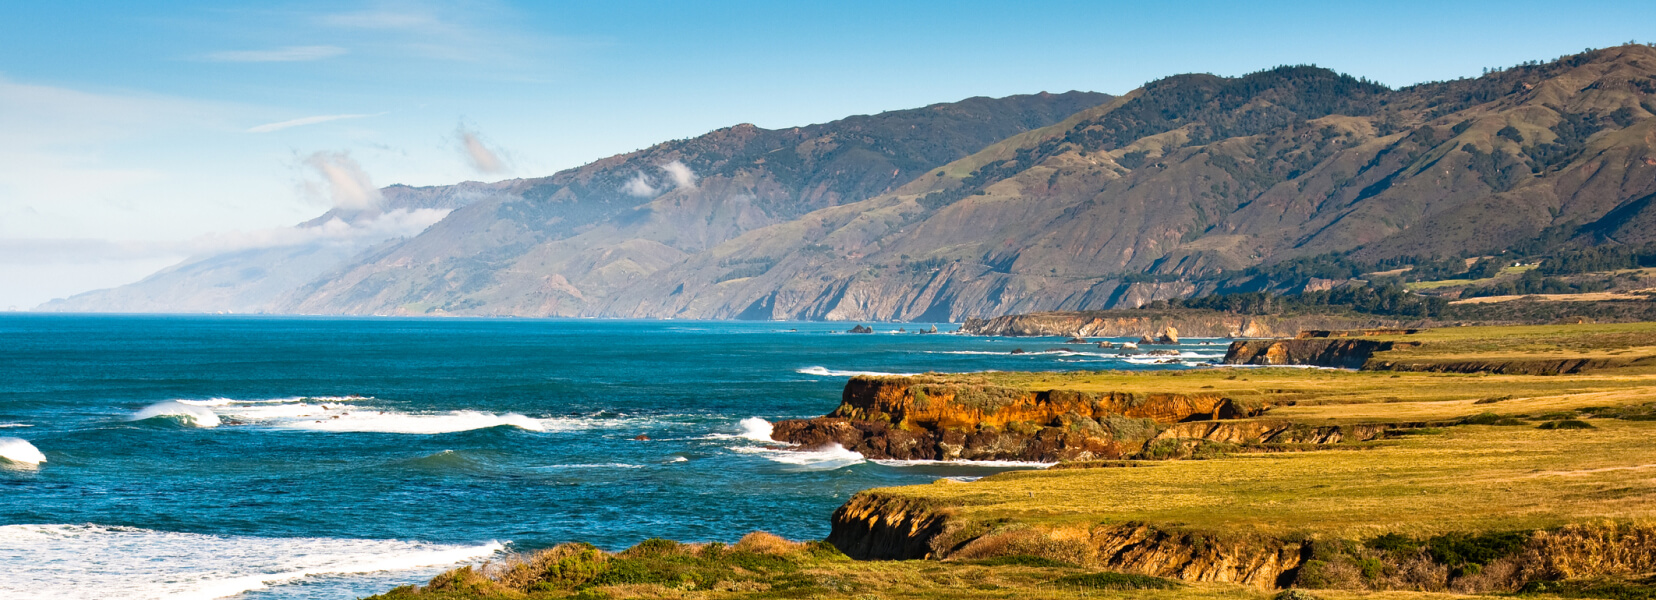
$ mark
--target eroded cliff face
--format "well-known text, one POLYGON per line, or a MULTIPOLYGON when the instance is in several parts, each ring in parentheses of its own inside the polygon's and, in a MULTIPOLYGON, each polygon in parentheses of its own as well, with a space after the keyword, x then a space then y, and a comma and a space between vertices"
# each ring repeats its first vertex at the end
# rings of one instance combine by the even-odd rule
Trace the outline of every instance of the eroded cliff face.
POLYGON ((1168 394, 1089 393, 1059 390, 1034 391, 922 376, 918 377, 856 377, 847 383, 839 408, 822 418, 784 421, 773 425, 773 439, 813 449, 836 444, 874 459, 1063 461, 1119 458, 1139 452, 1168 424, 1194 420, 1228 419, 1255 415, 1260 408, 1241 405, 1216 393, 1168 394))
POLYGON ((1395 342, 1335 337, 1264 340, 1241 340, 1231 343, 1223 364, 1258 365, 1305 365, 1357 369, 1364 368, 1375 353, 1393 349, 1395 342))
POLYGON ((1255 316, 1197 310, 1116 310, 1112 311, 1046 312, 1003 316, 990 319, 967 319, 960 332, 974 335, 1029 336, 1128 337, 1154 334, 1172 326, 1185 337, 1291 337, 1308 330, 1340 330, 1399 327, 1405 323, 1390 320, 1349 318, 1329 315, 1273 316, 1255 316))
MULTIPOLYGON (((1417 542, 1408 550, 1375 550, 1357 540, 1337 540, 1181 530, 1147 523, 1035 526, 1003 521, 982 522, 921 499, 876 491, 859 493, 834 513, 829 541, 852 558, 884 560, 979 560, 1005 556, 1034 556, 1094 569, 1148 575, 1193 582, 1229 582, 1265 589, 1290 587, 1429 591, 1471 593, 1510 592, 1538 582, 1636 576, 1656 569, 1656 527, 1649 524, 1577 524, 1550 530, 1517 533, 1522 541, 1493 557, 1480 569, 1453 569, 1434 558, 1427 541, 1417 542), (1377 577, 1362 576, 1356 564, 1380 565, 1377 577)), ((1408 541, 1416 532, 1393 532, 1408 541)))
POLYGON ((1633 366, 1656 364, 1656 356, 1629 356, 1554 358, 1454 358, 1428 357, 1414 358, 1379 354, 1387 351, 1421 346, 1419 342, 1379 340, 1331 335, 1324 337, 1302 337, 1294 339, 1240 340, 1232 342, 1222 363, 1242 365, 1302 365, 1369 370, 1456 373, 1481 373, 1523 375, 1559 375, 1633 366))

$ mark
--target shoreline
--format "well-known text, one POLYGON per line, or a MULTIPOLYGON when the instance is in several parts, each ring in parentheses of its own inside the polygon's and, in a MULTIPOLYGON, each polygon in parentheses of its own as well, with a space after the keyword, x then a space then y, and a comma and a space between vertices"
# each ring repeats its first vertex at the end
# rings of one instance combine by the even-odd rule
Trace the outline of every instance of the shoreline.
MULTIPOLYGON (((1527 590, 1583 591, 1605 583, 1640 589, 1642 574, 1656 569, 1656 483, 1628 481, 1622 473, 1656 464, 1647 436, 1656 434, 1656 367, 1636 358, 1656 352, 1656 324, 1538 328, 1459 328, 1413 334, 1410 343, 1372 352, 1379 365, 1447 361, 1488 365, 1491 351, 1515 360, 1611 354, 1633 358, 1550 375, 1382 370, 1334 371, 1262 367, 1143 372, 1006 372, 968 376, 860 377, 848 381, 840 409, 814 422, 884 426, 886 445, 860 448, 869 460, 902 433, 1011 430, 1026 422, 1086 434, 1058 447, 1097 447, 1105 437, 1118 448, 1039 470, 1014 470, 965 483, 943 478, 930 485, 862 490, 834 512, 827 542, 804 542, 762 552, 653 541, 593 560, 609 566, 584 581, 569 580, 525 597, 668 597, 693 592, 709 598, 760 598, 788 577, 838 577, 868 585, 893 572, 933 571, 995 580, 1001 593, 1090 589, 1107 597, 1178 593, 1268 597, 1279 589, 1310 588, 1339 597, 1375 590, 1481 593, 1527 590), (1132 411, 1168 415, 1129 435, 1112 420, 1132 411), (1606 485, 1634 485, 1637 490, 1585 502, 1564 500, 1606 485), (700 574, 672 583, 653 576, 673 564, 696 564, 700 574), (642 569, 636 581, 620 586, 602 574, 618 568, 642 569), (719 569, 768 555, 776 569, 719 569), (1203 390, 1215 410, 1177 392, 1203 390), (1533 448, 1511 458, 1481 448, 1533 448), (1474 351, 1496 338, 1508 345, 1474 351)), ((478 598, 449 585, 464 578, 475 591, 505 584, 498 574, 463 569, 422 588, 400 588, 379 598, 478 598)), ((1006 597, 942 581, 905 588, 892 597, 1006 597)), ((828 597, 854 597, 857 584, 807 593, 828 597)), ((774 437, 786 442, 799 429, 783 426, 774 437)), ((1010 448, 1002 436, 984 447, 1010 448)), ((948 447, 947 434, 930 441, 948 447)), ((1034 430, 1022 442, 1042 439, 1034 430)))

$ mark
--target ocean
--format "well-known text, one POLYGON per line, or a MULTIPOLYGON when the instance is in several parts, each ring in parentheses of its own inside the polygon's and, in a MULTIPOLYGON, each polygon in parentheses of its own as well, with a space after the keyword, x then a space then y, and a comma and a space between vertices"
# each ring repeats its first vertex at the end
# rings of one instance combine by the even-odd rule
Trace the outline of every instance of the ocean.
MULTIPOLYGON (((585 541, 615 551, 652 537, 729 542, 758 529, 797 539, 824 538, 832 510, 860 489, 985 475, 1034 465, 874 462, 845 451, 797 452, 767 440, 770 421, 824 415, 837 405, 845 379, 859 373, 1178 368, 1087 346, 1067 346, 1078 353, 1040 352, 1064 346, 1058 338, 1011 339, 911 333, 930 324, 874 324, 876 334, 846 334, 851 323, 64 315, 0 314, 0 597, 11 599, 246 599, 353 598, 424 580, 454 565, 568 541, 585 541)), ((1219 359, 1225 347, 1188 340, 1183 353, 1191 361, 1219 359)))

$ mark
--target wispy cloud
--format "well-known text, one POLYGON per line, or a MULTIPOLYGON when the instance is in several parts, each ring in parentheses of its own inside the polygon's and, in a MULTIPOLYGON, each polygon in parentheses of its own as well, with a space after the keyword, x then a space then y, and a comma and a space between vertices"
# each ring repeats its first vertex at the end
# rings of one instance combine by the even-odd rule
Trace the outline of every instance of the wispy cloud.
POLYGON ((394 10, 378 9, 317 15, 312 18, 312 23, 324 30, 334 30, 351 37, 353 47, 364 52, 472 64, 468 74, 475 76, 488 73, 513 72, 539 65, 555 44, 554 38, 523 30, 518 12, 503 4, 483 2, 455 6, 438 3, 425 5, 398 5, 394 10))
POLYGON ((457 127, 456 134, 459 139, 462 151, 472 168, 483 174, 500 174, 506 172, 508 168, 496 150, 490 148, 481 140, 477 134, 461 124, 457 127))
POLYGON ((340 120, 364 118, 384 115, 386 113, 376 113, 374 114, 347 114, 311 116, 260 125, 249 128, 246 132, 253 133, 266 133, 296 127, 340 120))
POLYGON ((633 178, 629 180, 620 188, 623 192, 636 197, 653 197, 657 195, 659 191, 651 182, 649 178, 644 174, 640 172, 635 174, 633 178))
POLYGON ((294 46, 262 50, 240 50, 212 52, 206 55, 207 60, 217 62, 298 62, 319 60, 343 55, 349 52, 343 47, 324 45, 294 46))
POLYGON ((675 160, 660 167, 666 172, 669 180, 678 188, 694 188, 698 177, 688 166, 684 165, 681 161, 675 160))
POLYGON ((400 11, 361 11, 348 13, 339 13, 320 16, 319 21, 326 25, 345 28, 396 30, 428 30, 442 26, 441 22, 431 15, 400 11))
POLYGON ((306 181, 306 189, 312 196, 329 198, 334 207, 353 210, 363 210, 378 207, 382 200, 381 190, 374 186, 367 174, 348 152, 315 152, 301 162, 315 171, 325 179, 322 184, 312 181, 306 181), (322 188, 325 184, 328 193, 322 194, 322 188))

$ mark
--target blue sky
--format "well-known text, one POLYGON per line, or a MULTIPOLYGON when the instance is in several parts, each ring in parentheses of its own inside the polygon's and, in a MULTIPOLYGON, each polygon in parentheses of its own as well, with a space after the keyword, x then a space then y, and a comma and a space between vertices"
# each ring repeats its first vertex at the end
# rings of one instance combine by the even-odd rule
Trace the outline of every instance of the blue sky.
POLYGON ((357 183, 425 185, 543 175, 595 159, 742 122, 777 128, 963 98, 1077 89, 1121 93, 1165 75, 1188 72, 1235 75, 1283 64, 1313 63, 1394 86, 1479 74, 1483 69, 1655 37, 1656 2, 1225 2, 725 2, 266 2, 235 6, 220 2, 8 2, 0 5, 0 277, 0 309, 132 281, 190 254, 253 245, 350 198, 320 165, 347 165, 357 183))

